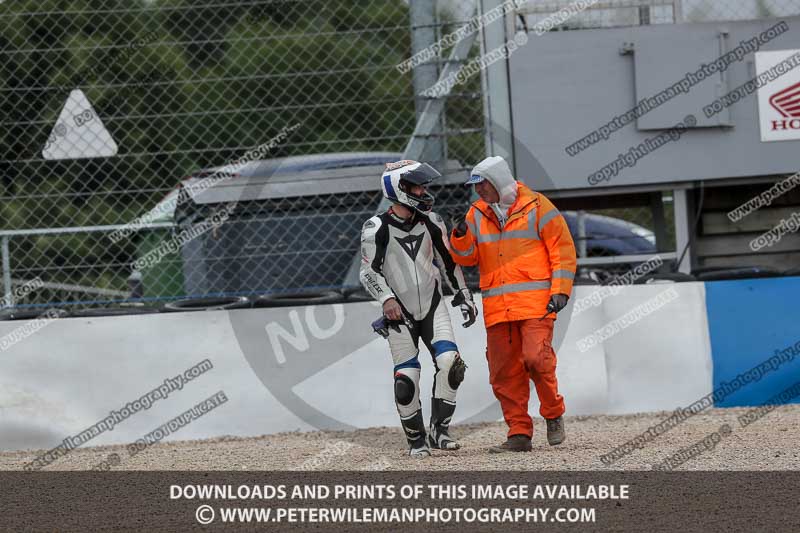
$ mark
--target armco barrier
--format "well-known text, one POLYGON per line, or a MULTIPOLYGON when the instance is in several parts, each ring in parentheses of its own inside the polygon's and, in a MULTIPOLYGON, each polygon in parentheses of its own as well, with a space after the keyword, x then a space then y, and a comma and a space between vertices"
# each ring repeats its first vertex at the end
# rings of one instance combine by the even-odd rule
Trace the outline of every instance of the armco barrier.
MULTIPOLYGON (((371 301, 297 308, 276 308, 59 319, 0 354, 0 449, 49 448, 66 437, 80 432, 169 377, 208 357, 215 367, 170 396, 92 440, 92 444, 130 443, 221 389, 229 399, 223 406, 164 439, 195 439, 227 435, 248 436, 325 427, 326 420, 336 420, 349 427, 398 426, 392 395, 392 371, 386 342, 372 333, 368 325, 379 314, 379 307, 371 301), (326 365, 297 380, 294 363, 303 358, 325 359, 326 365), (303 400, 298 405, 286 401, 289 393, 303 400)), ((569 415, 669 410, 689 404, 712 390, 711 345, 705 315, 705 290, 702 282, 630 286, 572 317, 566 335, 557 327, 558 377, 569 415), (577 342, 671 286, 679 296, 665 307, 620 330, 601 344, 581 353, 577 342)), ((470 370, 459 392, 459 405, 454 423, 499 419, 500 413, 489 385, 485 351, 485 332, 480 323, 463 330, 459 310, 449 306, 458 342, 470 370)), ((426 416, 432 381, 432 363, 423 348, 421 389, 426 416)), ((570 302, 589 296, 597 286, 577 286, 570 302)), ((0 322, 0 336, 10 333, 19 321, 0 322)), ((532 393, 531 414, 538 413, 537 401, 532 393)), ((776 283, 781 280, 756 280, 760 283, 776 283)))

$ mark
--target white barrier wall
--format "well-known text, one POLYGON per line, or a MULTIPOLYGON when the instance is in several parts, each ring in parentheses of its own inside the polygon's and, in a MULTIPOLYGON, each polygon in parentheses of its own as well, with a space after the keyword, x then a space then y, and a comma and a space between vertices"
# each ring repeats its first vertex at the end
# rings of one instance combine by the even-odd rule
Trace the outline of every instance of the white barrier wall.
MULTIPOLYGON (((226 435, 249 436, 296 430, 398 425, 392 394, 392 366, 386 342, 372 333, 368 324, 378 316, 378 307, 370 302, 318 307, 175 313, 101 318, 58 319, 0 354, 0 450, 51 448, 80 432, 206 358, 215 366, 173 393, 96 436, 87 445, 133 442, 221 389, 229 401, 164 440, 184 440, 226 435)), ((690 403, 711 390, 711 363, 702 283, 677 284, 625 287, 617 294, 571 318, 558 320, 555 347, 567 324, 566 336, 558 349, 560 387, 570 415, 667 410, 690 403), (577 342, 669 287, 676 289, 678 298, 587 351, 580 352, 577 342)), ((458 344, 469 369, 459 392, 459 405, 454 423, 496 420, 502 416, 490 389, 485 354, 485 331, 480 323, 463 330, 459 311, 450 306, 458 344)), ((423 346, 420 358, 423 367, 422 398, 427 417, 433 366, 423 346)), ((0 336, 7 335, 24 322, 0 322, 0 336)), ((573 293, 572 302, 589 295, 596 287, 580 286, 573 293)), ((538 416, 538 403, 532 390, 531 413, 538 416)))
MULTIPOLYGON (((675 284, 674 288, 679 296, 651 315, 604 342, 603 347, 608 383, 608 414, 614 414, 667 410, 688 405, 712 391, 712 361, 705 298, 705 284, 699 282, 675 284)), ((636 287, 604 302, 603 318, 608 320, 624 315, 644 300, 651 300, 664 293, 665 284, 636 287)))

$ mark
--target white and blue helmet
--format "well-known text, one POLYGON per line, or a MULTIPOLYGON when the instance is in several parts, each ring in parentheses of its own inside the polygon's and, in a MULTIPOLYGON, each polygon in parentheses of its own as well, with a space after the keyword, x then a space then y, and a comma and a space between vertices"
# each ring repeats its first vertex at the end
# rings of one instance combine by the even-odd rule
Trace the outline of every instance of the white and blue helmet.
POLYGON ((442 175, 428 164, 410 160, 403 160, 392 163, 388 163, 381 179, 381 185, 384 197, 391 201, 422 212, 429 212, 432 208, 434 201, 433 195, 426 191, 421 197, 410 193, 407 185, 426 185, 442 175))

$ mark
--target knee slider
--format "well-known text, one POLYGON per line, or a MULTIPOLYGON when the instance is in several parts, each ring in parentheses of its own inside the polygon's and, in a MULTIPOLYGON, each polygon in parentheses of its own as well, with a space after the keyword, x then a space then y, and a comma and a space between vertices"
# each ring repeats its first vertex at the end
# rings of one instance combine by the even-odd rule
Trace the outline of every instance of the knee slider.
POLYGON ((415 385, 412 379, 405 375, 400 373, 396 373, 395 376, 394 388, 396 401, 401 405, 405 406, 410 404, 415 395, 415 385))
POLYGON ((453 390, 457 389, 464 379, 467 366, 457 352, 448 372, 448 383, 453 390))

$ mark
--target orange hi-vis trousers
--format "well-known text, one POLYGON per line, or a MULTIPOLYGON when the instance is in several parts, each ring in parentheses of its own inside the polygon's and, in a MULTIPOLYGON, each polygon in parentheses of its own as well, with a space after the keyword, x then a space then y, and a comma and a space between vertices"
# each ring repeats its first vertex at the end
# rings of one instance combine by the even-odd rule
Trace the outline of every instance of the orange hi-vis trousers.
POLYGON ((491 385, 494 393, 501 405, 505 420, 509 428, 508 435, 525 435, 532 438, 533 430, 533 423, 528 411, 528 405, 530 394, 530 381, 532 378, 541 405, 540 415, 548 420, 561 416, 565 410, 564 399, 558 392, 556 373, 556 355, 551 345, 555 319, 547 318, 541 321, 537 318, 525 320, 497 323, 487 329, 487 356, 491 385))

